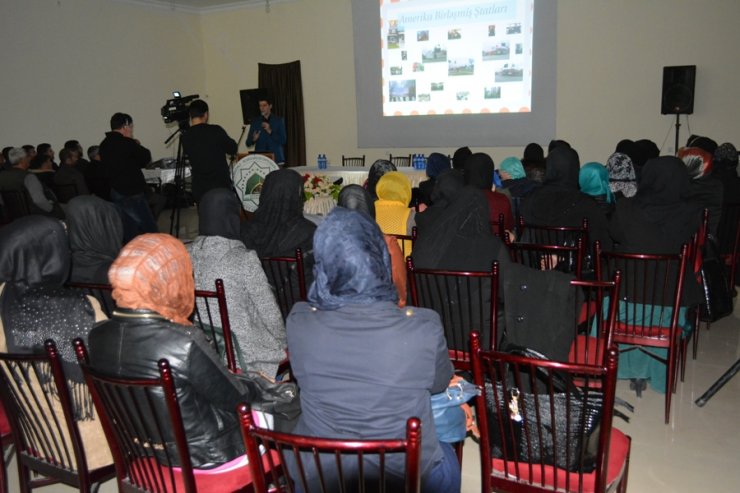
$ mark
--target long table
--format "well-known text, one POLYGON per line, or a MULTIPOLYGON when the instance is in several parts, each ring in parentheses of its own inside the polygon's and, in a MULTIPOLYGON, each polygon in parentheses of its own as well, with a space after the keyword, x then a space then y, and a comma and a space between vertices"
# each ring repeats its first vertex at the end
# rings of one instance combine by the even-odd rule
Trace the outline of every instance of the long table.
MULTIPOLYGON (((355 184, 361 185, 365 183, 368 175, 369 167, 329 167, 325 169, 320 169, 314 166, 290 167, 301 175, 308 174, 312 176, 316 175, 328 177, 332 182, 339 178, 343 179, 342 185, 355 184)), ((417 187, 420 182, 427 179, 425 170, 419 170, 409 167, 399 167, 398 171, 403 172, 409 179, 413 187, 417 187)))

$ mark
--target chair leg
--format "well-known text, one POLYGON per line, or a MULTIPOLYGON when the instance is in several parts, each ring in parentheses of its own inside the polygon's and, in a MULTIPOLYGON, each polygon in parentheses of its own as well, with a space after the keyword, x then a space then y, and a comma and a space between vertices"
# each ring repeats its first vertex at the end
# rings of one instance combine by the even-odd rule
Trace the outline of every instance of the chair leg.
POLYGON ((20 489, 20 493, 31 493, 30 480, 31 482, 30 474, 30 470, 21 463, 21 458, 18 453, 16 458, 18 465, 18 477, 20 489))

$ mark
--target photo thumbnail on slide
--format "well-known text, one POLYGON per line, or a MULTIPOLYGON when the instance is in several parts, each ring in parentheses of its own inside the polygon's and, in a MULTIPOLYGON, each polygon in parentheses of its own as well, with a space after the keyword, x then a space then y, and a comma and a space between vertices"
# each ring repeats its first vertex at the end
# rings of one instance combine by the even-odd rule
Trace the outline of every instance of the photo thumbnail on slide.
POLYGON ((390 116, 530 112, 532 104, 532 67, 534 0, 501 0, 497 1, 471 0, 386 0, 380 3, 381 36, 383 115, 390 116))

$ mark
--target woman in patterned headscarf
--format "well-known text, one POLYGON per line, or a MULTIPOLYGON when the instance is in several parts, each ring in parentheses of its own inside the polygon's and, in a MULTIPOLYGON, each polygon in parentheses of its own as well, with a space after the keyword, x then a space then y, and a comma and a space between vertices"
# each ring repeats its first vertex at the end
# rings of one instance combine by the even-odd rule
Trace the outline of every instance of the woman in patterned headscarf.
MULTIPOLYGON (((100 424, 96 417, 71 341, 76 338, 86 339, 94 324, 105 319, 97 301, 78 292, 62 288, 70 272, 71 256, 64 225, 58 220, 43 216, 26 216, 0 229, 0 352, 25 353, 43 352, 44 341, 51 338, 56 342, 72 400, 73 411, 82 437, 88 467, 97 468, 113 462, 100 424)), ((62 410, 54 386, 43 383, 39 386, 50 395, 51 409, 42 412, 55 415, 60 422, 65 422, 62 410)), ((40 400, 37 404, 46 409, 46 401, 40 400)))
MULTIPOLYGON (((367 215, 337 206, 318 227, 314 240, 316 263, 314 269, 315 281, 308 294, 308 301, 295 304, 286 324, 292 369, 301 386, 302 413, 294 432, 298 434, 348 439, 402 437, 408 416, 417 416, 422 420, 421 463, 422 492, 460 492, 460 470, 451 445, 439 443, 434 430, 431 410, 430 395, 445 390, 453 373, 439 316, 431 310, 421 308, 401 309, 395 304, 397 294, 392 282, 390 259, 380 228, 367 215), (326 364, 326 354, 332 354, 331 366, 326 364)), ((386 469, 393 480, 402 480, 404 473, 403 456, 386 458, 386 469)), ((372 475, 378 464, 369 456, 364 471, 372 475)), ((311 485, 316 474, 309 459, 305 464, 311 485)))
POLYGON ((713 156, 707 151, 697 147, 686 147, 679 150, 678 157, 682 159, 687 168, 690 179, 690 184, 687 199, 699 208, 709 210, 709 232, 716 237, 722 211, 723 195, 724 191, 722 182, 713 175, 713 156))
POLYGON ((606 166, 609 178, 609 186, 614 195, 615 201, 625 197, 633 197, 637 192, 637 180, 635 171, 630 158, 628 155, 620 152, 616 152, 611 155, 607 161, 606 166))

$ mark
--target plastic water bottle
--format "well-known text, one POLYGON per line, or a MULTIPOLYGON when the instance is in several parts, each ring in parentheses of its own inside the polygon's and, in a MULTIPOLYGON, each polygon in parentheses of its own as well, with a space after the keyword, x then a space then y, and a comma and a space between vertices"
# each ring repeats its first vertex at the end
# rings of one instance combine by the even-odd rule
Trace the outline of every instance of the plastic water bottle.
POLYGON ((412 158, 412 164, 413 168, 418 170, 419 168, 419 155, 415 153, 412 158))
POLYGON ((318 154, 317 161, 317 165, 318 169, 322 169, 322 154, 318 154))
POLYGON ((425 155, 425 154, 422 153, 420 156, 420 168, 421 170, 425 170, 427 166, 427 159, 425 155))
POLYGON ((326 154, 319 154, 318 162, 318 166, 320 170, 321 168, 322 170, 327 168, 327 159, 325 155, 326 154))

